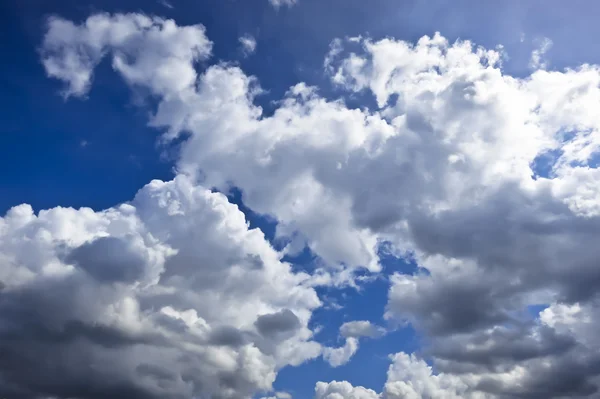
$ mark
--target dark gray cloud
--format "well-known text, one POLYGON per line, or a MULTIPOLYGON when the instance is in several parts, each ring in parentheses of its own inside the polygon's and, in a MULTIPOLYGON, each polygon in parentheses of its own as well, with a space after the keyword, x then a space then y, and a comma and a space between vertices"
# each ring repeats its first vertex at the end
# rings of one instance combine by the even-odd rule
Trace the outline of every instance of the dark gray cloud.
POLYGON ((255 324, 259 332, 264 336, 275 336, 279 334, 292 332, 301 326, 299 319, 290 309, 285 309, 276 313, 268 314, 259 316, 256 321, 255 324))
POLYGON ((549 365, 539 365, 530 369, 521 386, 517 387, 511 384, 504 384, 496 380, 483 379, 478 386, 480 390, 502 397, 510 397, 528 399, 585 397, 596 397, 599 391, 598 385, 593 381, 600 373, 600 356, 596 354, 577 353, 563 358, 552 359, 549 365))
POLYGON ((493 371, 499 371, 503 368, 520 364, 528 360, 552 357, 557 358, 577 349, 578 343, 572 336, 560 334, 546 326, 539 326, 529 323, 524 323, 520 325, 510 325, 470 334, 457 334, 443 338, 439 337, 431 341, 426 350, 427 354, 434 357, 438 360, 437 367, 442 372, 478 372, 483 368, 493 371))
POLYGON ((89 243, 86 243, 74 249, 66 256, 65 262, 76 265, 99 281, 108 283, 117 282, 121 282, 130 283, 140 279, 143 275, 146 269, 147 260, 136 249, 131 247, 131 242, 117 237, 100 237, 89 243))
POLYGON ((222 345, 227 346, 238 347, 248 342, 248 339, 244 333, 234 327, 228 326, 223 326, 212 330, 209 339, 209 343, 216 345, 222 345))

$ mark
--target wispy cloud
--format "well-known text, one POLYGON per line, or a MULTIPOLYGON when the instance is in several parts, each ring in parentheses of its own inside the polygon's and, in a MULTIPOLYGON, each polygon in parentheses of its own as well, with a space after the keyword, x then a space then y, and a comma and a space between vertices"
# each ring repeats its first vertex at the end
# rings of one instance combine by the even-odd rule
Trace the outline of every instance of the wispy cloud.
POLYGON ((276 8, 280 8, 282 6, 292 6, 296 4, 297 2, 297 0, 269 0, 270 4, 276 8))
POLYGON ((548 65, 548 62, 544 55, 552 48, 553 42, 549 38, 543 37, 539 42, 539 46, 532 52, 529 64, 530 68, 537 70, 538 69, 546 69, 548 65))
POLYGON ((253 53, 255 52, 257 44, 256 39, 252 36, 248 34, 245 35, 239 38, 239 42, 241 46, 241 50, 244 55, 244 56, 248 56, 253 53))

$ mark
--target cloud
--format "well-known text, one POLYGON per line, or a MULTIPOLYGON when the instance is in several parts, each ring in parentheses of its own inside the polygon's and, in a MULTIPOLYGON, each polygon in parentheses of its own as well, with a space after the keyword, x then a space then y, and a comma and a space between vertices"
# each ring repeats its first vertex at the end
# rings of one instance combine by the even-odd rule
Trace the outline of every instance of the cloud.
POLYGON ((292 399, 292 395, 286 392, 276 392, 274 396, 266 397, 261 399, 292 399))
POLYGON ((368 321, 351 321, 343 324, 340 328, 340 334, 344 337, 348 338, 351 337, 358 338, 363 337, 376 338, 381 336, 385 334, 385 329, 381 327, 374 325, 368 321))
POLYGON ((349 337, 345 339, 344 346, 337 348, 333 348, 327 347, 323 348, 323 358, 330 366, 334 367, 338 367, 345 364, 349 362, 352 357, 357 351, 359 347, 359 342, 357 338, 349 337))
MULTIPOLYGON (((386 383, 383 392, 379 394, 372 390, 360 386, 356 387, 346 381, 318 382, 315 388, 315 399, 403 399, 440 398, 456 399, 463 398, 485 398, 486 396, 476 394, 472 395, 469 391, 469 385, 459 377, 443 374, 433 374, 432 369, 424 361, 413 356, 400 352, 390 357, 392 362, 388 370, 386 383)), ((466 376, 464 380, 468 381, 470 377, 466 376)))
MULTIPOLYGON (((420 333, 438 374, 416 357, 398 354, 383 394, 394 397, 540 397, 590 395, 597 392, 599 342, 588 333, 599 321, 597 295, 600 222, 598 154, 600 150, 598 107, 600 103, 600 68, 590 65, 559 71, 537 70, 524 79, 508 75, 501 69, 499 51, 478 47, 467 41, 448 42, 440 33, 411 43, 390 38, 376 41, 359 37, 335 43, 325 65, 333 83, 351 96, 358 92, 372 93, 377 105, 374 109, 349 108, 342 99, 332 102, 320 96, 317 89, 300 82, 291 87, 270 117, 253 101, 261 91, 258 80, 232 65, 214 65, 197 75, 193 63, 209 54, 210 44, 201 27, 182 27, 141 16, 112 16, 100 15, 79 26, 57 19, 52 20, 42 53, 48 75, 65 81, 68 94, 84 94, 89 87, 93 68, 102 56, 112 55, 114 68, 131 87, 143 87, 158 99, 149 124, 165 131, 164 140, 183 137, 176 171, 186 179, 227 192, 233 185, 242 191, 245 204, 254 211, 278 220, 276 237, 291 240, 294 251, 304 242, 321 260, 313 276, 293 275, 284 292, 300 285, 308 298, 302 307, 289 300, 251 309, 252 320, 226 323, 240 331, 255 346, 245 346, 265 364, 295 364, 320 352, 319 345, 308 341, 310 332, 301 327, 291 338, 286 334, 270 337, 257 331, 256 318, 290 309, 305 328, 311 308, 318 305, 309 285, 355 284, 358 271, 374 274, 382 271, 378 251, 383 243, 420 267, 415 275, 392 275, 386 314, 391 323, 411 323, 420 333), (101 21, 126 35, 99 39, 93 21, 101 21), (539 319, 528 314, 528 307, 541 304, 552 305, 539 319), (577 305, 589 321, 569 326, 569 314, 577 314, 577 305), (539 161, 553 153, 551 165, 540 169, 539 161), (279 343, 279 336, 292 340, 294 345, 279 343)), ((174 281, 185 272, 197 247, 181 249, 190 233, 179 233, 151 235, 178 253, 159 278, 174 281)), ((343 347, 322 350, 332 364, 343 364, 357 349, 355 338, 349 337, 343 347)), ((180 306, 168 311, 174 331, 196 316, 180 306)), ((277 369, 267 365, 235 387, 265 387, 270 384, 257 378, 277 369)), ((209 268, 197 284, 209 290, 222 274, 209 268)), ((240 255, 246 268, 257 267, 255 253, 240 255)), ((210 254, 232 254, 231 250, 211 241, 210 254)), ((11 278, 28 278, 28 271, 13 268, 11 278)), ((321 391, 334 398, 341 386, 329 393, 326 385, 321 391)), ((206 309, 195 314, 211 323, 206 309)), ((33 260, 35 252, 23 251, 22 256, 33 260)), ((141 217, 146 226, 158 217, 141 217)), ((229 307, 215 306, 220 314, 229 307)), ((148 272, 145 284, 156 274, 148 272)))
POLYGON ((323 347, 323 351, 322 355, 325 361, 333 367, 338 367, 349 362, 359 348, 359 338, 367 337, 370 338, 379 338, 385 334, 385 329, 374 325, 367 321, 351 321, 343 324, 340 328, 340 336, 344 338, 345 342, 343 346, 337 348, 323 347))
POLYGON ((283 263, 258 230, 248 230, 244 215, 222 195, 195 185, 183 175, 170 182, 154 181, 139 191, 132 202, 98 212, 88 209, 55 208, 34 213, 27 204, 12 208, 0 222, 0 276, 3 286, 0 296, 0 350, 3 360, 0 366, 0 395, 8 397, 68 397, 91 398, 106 397, 173 398, 199 396, 242 398, 261 390, 269 391, 278 368, 320 355, 320 346, 311 340, 312 332, 306 327, 312 310, 320 304, 313 289, 302 285, 308 276, 291 272, 289 264, 283 263))
POLYGON ((66 81, 65 96, 83 96, 88 92, 94 67, 108 54, 112 54, 112 66, 132 85, 147 83, 160 94, 178 91, 194 83, 197 76, 192 64, 197 60, 205 59, 210 55, 212 44, 206 37, 204 27, 200 25, 178 27, 173 20, 145 16, 141 14, 97 14, 88 18, 84 24, 78 26, 59 17, 53 17, 48 20, 48 27, 42 47, 42 61, 48 75, 66 81))
POLYGON ((85 243, 71 251, 65 259, 65 263, 75 265, 84 270, 99 281, 109 283, 118 281, 131 283, 142 279, 149 260, 142 256, 137 248, 132 248, 133 243, 129 242, 124 239, 113 237, 100 237, 88 243, 85 243))
POLYGON ((315 391, 315 399, 378 399, 380 396, 372 390, 361 387, 353 387, 348 381, 334 381, 329 383, 319 382, 316 384, 315 391))
POLYGON ((166 0, 159 0, 159 4, 160 4, 169 9, 173 9, 174 7, 171 3, 166 0))
POLYGON ((292 332, 301 327, 300 321, 294 313, 288 309, 285 309, 279 312, 271 314, 262 315, 258 317, 255 323, 258 330, 262 335, 267 336, 276 335, 282 333, 292 332))
POLYGON ((384 335, 386 330, 381 327, 376 326, 367 321, 351 321, 343 324, 340 328, 340 336, 344 338, 345 342, 343 346, 337 348, 323 347, 323 351, 322 355, 325 361, 333 367, 338 367, 349 362, 359 348, 359 338, 378 338, 384 335))
POLYGON ((249 35, 246 35, 242 36, 238 39, 240 43, 242 52, 246 57, 250 55, 255 52, 257 45, 256 39, 253 36, 249 35))
POLYGON ((277 9, 278 9, 283 6, 287 6, 290 7, 296 4, 297 2, 297 0, 269 0, 270 4, 277 9))
POLYGON ((539 47, 532 52, 529 65, 532 69, 536 70, 541 69, 546 69, 548 63, 544 59, 545 54, 550 50, 553 44, 552 39, 544 38, 540 40, 539 47))

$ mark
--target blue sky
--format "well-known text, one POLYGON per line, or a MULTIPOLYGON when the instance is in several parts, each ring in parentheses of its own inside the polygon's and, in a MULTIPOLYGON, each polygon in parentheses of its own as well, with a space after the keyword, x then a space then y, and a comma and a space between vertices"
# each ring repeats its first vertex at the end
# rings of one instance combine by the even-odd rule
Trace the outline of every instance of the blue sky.
MULTIPOLYGON (((190 199, 188 224, 169 226, 173 213, 161 217, 162 202, 152 203, 152 179, 187 181, 194 190, 223 191, 244 214, 250 229, 259 229, 278 255, 276 267, 291 263, 290 276, 305 275, 307 280, 284 289, 302 291, 302 300, 263 298, 271 282, 234 306, 257 301, 254 325, 241 314, 213 321, 212 310, 191 307, 213 331, 233 326, 248 345, 277 364, 272 390, 245 376, 222 392, 210 385, 211 371, 202 371, 200 388, 140 388, 139 397, 208 398, 269 397, 285 391, 295 398, 337 399, 370 398, 353 392, 363 386, 382 399, 525 396, 594 395, 600 378, 593 365, 600 361, 585 354, 600 347, 578 319, 599 323, 599 301, 591 285, 599 279, 592 244, 599 237, 598 121, 593 117, 599 68, 577 69, 581 64, 600 64, 600 53, 592 43, 600 33, 596 20, 600 5, 591 1, 537 1, 304 0, 276 7, 267 0, 61 1, 25 0, 0 4, 0 48, 5 61, 0 64, 0 212, 7 227, 0 237, 0 290, 24 296, 30 288, 44 296, 47 281, 41 270, 58 266, 81 273, 109 261, 90 249, 100 239, 117 233, 119 241, 141 236, 133 245, 155 245, 141 268, 154 271, 148 259, 163 259, 165 271, 178 250, 190 271, 203 262, 230 262, 225 255, 245 251, 267 259, 271 249, 238 249, 235 235, 216 245, 209 236, 227 222, 203 230, 205 220, 190 199), (235 81, 238 66, 244 77, 253 76, 263 92, 255 96, 246 91, 229 109, 227 101, 208 116, 187 108, 189 98, 176 105, 186 114, 185 131, 175 141, 162 140, 166 128, 177 129, 175 112, 162 127, 149 127, 149 122, 174 93, 151 94, 154 82, 132 83, 110 60, 121 52, 134 59, 148 49, 106 44, 87 91, 65 99, 61 94, 71 81, 49 71, 47 60, 64 62, 62 50, 48 40, 52 16, 78 26, 97 13, 155 16, 174 20, 178 28, 201 24, 212 44, 211 57, 189 61, 196 72, 194 82, 204 81, 216 65, 228 72, 215 82, 235 81), (113 230, 57 215, 44 222, 9 222, 26 211, 8 211, 18 204, 30 204, 35 213, 46 209, 87 207, 113 223, 117 218, 101 211, 132 202, 141 227, 120 236, 129 215, 113 230), (403 47, 439 31, 447 44, 430 44, 444 60, 418 71, 393 58, 403 47), (454 66, 448 54, 464 40, 498 52, 502 67, 490 67, 502 78, 489 87, 483 57, 454 66), (254 330, 269 308, 274 317, 291 308, 299 329, 285 339, 254 330), (341 325, 364 320, 387 331, 379 336, 342 336, 341 325), (478 94, 492 93, 484 105, 465 104, 473 97, 452 97, 446 89, 470 81, 478 94), (547 391, 536 388, 552 377, 536 369, 546 360, 557 370, 577 370, 547 391), (356 337, 360 347, 336 368, 325 353, 356 337), (425 70, 453 80, 438 91, 418 92, 425 70), (284 124, 281 112, 287 112, 298 141, 266 138, 284 124), (337 38, 344 46, 334 62, 342 84, 323 66, 337 38), (399 371, 427 366, 443 377, 420 381, 399 371), (535 371, 516 382, 498 371, 505 366, 508 371, 525 365, 535 371), (354 127, 382 147, 370 154, 369 139, 349 149, 354 127), (485 341, 495 348, 459 356, 455 349, 485 341), (307 97, 287 91, 300 82, 317 89, 307 97), (296 235, 306 244, 298 254, 283 255, 296 235), (239 42, 244 35, 256 40, 256 50, 245 54, 239 42), (23 264, 41 277, 34 286, 19 270, 23 264), (307 356, 297 363, 283 348, 296 346, 307 356), (330 385, 315 394, 316 382, 346 381, 347 386, 330 385), (357 56, 369 67, 354 70, 345 62, 357 56), (513 346, 516 341, 531 342, 535 355, 513 346), (465 162, 461 170, 439 165, 445 155, 451 164, 465 162), (244 117, 253 105, 262 107, 261 117, 244 117), (532 308, 532 316, 523 320, 508 316, 532 308), (388 40, 397 45, 389 52, 374 45, 388 40), (256 129, 256 138, 244 141, 243 129, 256 129), (384 90, 386 105, 377 107, 378 90, 384 90), (189 237, 202 241, 195 253, 189 237), (298 212, 293 197, 308 207, 298 212), (573 135, 559 140, 559 132, 569 130, 573 135), (313 293, 321 300, 320 307, 311 302, 313 293), (379 77, 386 80, 385 88, 377 86, 379 77), (376 128, 363 121, 378 119, 376 128), (305 183, 306 172, 316 180, 305 183)), ((68 380, 59 389, 20 370, 21 358, 13 353, 14 365, 0 366, 0 392, 25 398, 51 394, 62 398, 73 392, 89 398, 109 397, 100 387, 70 391, 68 380)), ((168 315, 182 323, 185 302, 202 290, 181 294, 168 315)), ((87 58, 85 38, 72 37, 59 45, 87 58)), ((157 292, 129 287, 144 320, 145 302, 157 292)), ((117 267, 136 263, 114 248, 117 267)), ((75 310, 70 321, 102 327, 103 319, 79 320, 75 310)), ((56 349, 44 347, 40 355, 51 367, 56 349)), ((176 191, 164 193, 164 201, 195 196, 176 191)), ((53 311, 69 315, 68 300, 53 311)), ((5 323, 11 308, 0 306, 0 317, 5 323)), ((201 99, 204 94, 195 84, 186 87, 201 99)), ((212 270, 193 278, 210 281, 212 270)), ((225 291, 231 289, 229 276, 221 280, 225 291)), ((53 279, 74 283, 60 272, 53 279)), ((147 381, 125 381, 139 388, 147 381)), ((97 381, 93 373, 81 380, 97 381)))

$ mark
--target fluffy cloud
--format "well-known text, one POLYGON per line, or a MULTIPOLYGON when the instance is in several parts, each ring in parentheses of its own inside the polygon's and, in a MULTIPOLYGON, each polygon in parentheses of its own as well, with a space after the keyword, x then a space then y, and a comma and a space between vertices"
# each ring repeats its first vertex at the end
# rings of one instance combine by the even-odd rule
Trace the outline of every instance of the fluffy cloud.
POLYGON ((81 96, 88 92, 94 67, 109 53, 112 57, 112 66, 132 85, 144 84, 153 89, 156 94, 165 95, 193 85, 197 77, 193 63, 210 55, 212 44, 206 37, 204 27, 200 25, 180 27, 172 20, 146 16, 141 14, 97 14, 87 19, 83 25, 77 25, 55 16, 48 20, 48 28, 42 47, 42 61, 49 76, 63 80, 68 83, 65 92, 66 96, 74 95, 81 96))
POLYGON ((28 205, 12 208, 0 222, 0 329, 2 361, 0 368, 0 394, 9 397, 107 397, 174 398, 200 396, 241 399, 261 390, 269 391, 278 368, 320 355, 320 346, 310 340, 312 334, 307 325, 312 309, 320 305, 313 289, 302 285, 308 276, 292 273, 288 264, 280 262, 280 255, 272 249, 259 230, 248 230, 244 215, 222 195, 194 185, 184 176, 169 182, 154 181, 142 189, 131 203, 99 212, 88 209, 55 208, 34 214, 28 205))
MULTIPOLYGON (((244 202, 255 211, 278 220, 277 237, 290 239, 287 254, 307 245, 324 261, 316 276, 295 276, 323 284, 353 283, 353 273, 361 268, 374 273, 381 271, 378 249, 382 242, 418 264, 420 271, 414 275, 393 275, 386 315, 393 322, 411 322, 424 336, 425 348, 441 372, 436 376, 424 362, 403 354, 391 367, 384 395, 413 397, 541 397, 590 395, 598 391, 598 340, 590 336, 588 324, 598 325, 597 297, 600 219, 598 156, 600 145, 600 68, 588 65, 566 71, 537 71, 522 79, 504 74, 499 51, 476 47, 466 40, 450 43, 440 35, 424 37, 414 44, 388 39, 377 41, 359 38, 335 42, 325 64, 333 82, 349 92, 370 91, 376 100, 377 110, 347 108, 343 100, 328 101, 303 82, 292 87, 272 116, 265 116, 253 100, 261 90, 258 82, 235 66, 215 65, 196 75, 193 62, 209 54, 210 45, 201 27, 177 27, 170 21, 150 20, 142 16, 99 16, 79 25, 53 18, 42 52, 47 73, 66 82, 68 94, 84 95, 90 84, 93 67, 103 55, 112 54, 114 68, 130 85, 147 89, 160 100, 149 124, 166 130, 165 139, 184 137, 177 170, 189 180, 226 191, 233 185, 243 190, 244 202), (553 304, 537 321, 528 312, 530 305, 553 304), (98 20, 108 23, 118 35, 96 35, 98 20), (169 35, 168 49, 161 47, 169 35), (579 323, 583 315, 591 321, 579 323)), ((314 303, 299 308, 288 304, 250 313, 254 318, 233 326, 254 329, 258 337, 250 347, 270 358, 300 361, 305 351, 278 344, 277 337, 308 345, 307 318, 314 303)), ((133 265, 158 257, 163 249, 151 247, 140 253, 140 244, 113 241, 92 244, 66 256, 80 272, 95 276, 80 264, 98 247, 110 245, 126 251, 133 270, 97 273, 106 283, 118 278, 152 280, 161 264, 141 271, 133 265)), ((338 384, 317 387, 318 398, 363 397, 372 392, 338 384)), ((352 344, 333 354, 342 361, 352 350, 352 344)), ((176 270, 184 270, 188 258, 179 254, 176 270)), ((177 250, 175 241, 157 237, 160 243, 177 250)), ((15 267, 14 275, 27 280, 28 272, 15 267)), ((245 380, 259 385, 257 371, 245 380)), ((233 342, 248 342, 231 334, 233 342)), ((185 242, 187 235, 170 235, 185 242)), ((196 316, 181 313, 180 320, 196 316)), ((196 309, 203 320, 212 320, 196 309)), ((210 269, 205 280, 213 282, 210 269)), ((171 276, 166 270, 159 280, 171 276)), ((60 267, 51 261, 45 267, 60 267)))
POLYGON ((315 399, 378 399, 380 396, 372 390, 361 387, 353 387, 348 381, 334 381, 329 383, 319 382, 316 384, 315 391, 315 399))
POLYGON ((387 380, 382 393, 378 394, 374 391, 360 386, 356 387, 346 381, 318 382, 315 388, 315 399, 406 399, 439 398, 457 399, 461 398, 482 399, 487 398, 487 395, 477 393, 473 394, 468 392, 469 386, 465 381, 469 381, 469 376, 458 377, 444 374, 434 375, 430 366, 422 360, 410 355, 401 352, 391 356, 392 363, 388 369, 387 380))
POLYGON ((327 65, 335 82, 351 90, 371 89, 387 117, 418 133, 417 147, 426 142, 426 148, 412 150, 428 161, 426 168, 414 171, 422 174, 421 186, 413 185, 411 195, 418 190, 417 199, 396 225, 380 231, 411 255, 424 272, 410 276, 398 274, 392 276, 387 315, 388 319, 410 322, 427 336, 426 349, 446 376, 473 373, 468 390, 496 396, 541 397, 588 395, 597 391, 598 374, 597 341, 590 341, 532 319, 527 310, 530 305, 559 302, 557 306, 571 306, 582 301, 594 310, 598 304, 594 287, 599 277, 594 259, 600 255, 593 243, 600 234, 596 200, 591 199, 597 188, 598 120, 590 108, 599 105, 599 68, 588 66, 562 72, 538 71, 523 81, 506 75, 495 66, 501 55, 461 42, 450 45, 440 36, 421 39, 416 45, 390 40, 360 42, 366 55, 353 54, 339 60, 340 43, 333 47, 327 65), (554 155, 546 171, 540 169, 540 161, 549 154, 554 155), (423 181, 436 182, 433 186, 422 185, 423 181))

